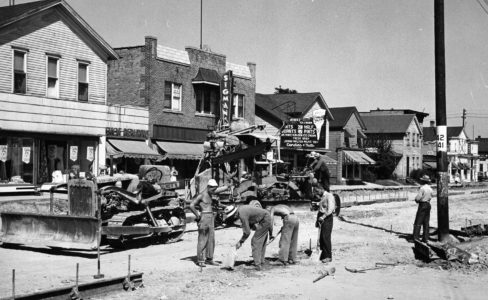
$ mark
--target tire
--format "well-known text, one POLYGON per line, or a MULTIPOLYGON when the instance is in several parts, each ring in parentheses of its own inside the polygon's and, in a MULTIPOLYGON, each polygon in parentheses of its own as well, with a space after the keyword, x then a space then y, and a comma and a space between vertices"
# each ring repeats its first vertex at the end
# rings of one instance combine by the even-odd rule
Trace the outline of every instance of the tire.
POLYGON ((251 200, 249 203, 250 206, 253 206, 259 208, 263 208, 261 204, 258 200, 251 200))
POLYGON ((336 208, 334 212, 335 215, 338 216, 340 215, 341 207, 341 200, 339 196, 340 195, 334 194, 333 194, 334 196, 336 208))

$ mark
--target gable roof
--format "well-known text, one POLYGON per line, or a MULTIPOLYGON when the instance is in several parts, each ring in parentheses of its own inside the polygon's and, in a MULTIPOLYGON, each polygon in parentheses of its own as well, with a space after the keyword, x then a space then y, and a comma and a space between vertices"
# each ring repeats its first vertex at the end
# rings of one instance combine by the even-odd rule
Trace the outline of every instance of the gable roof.
POLYGON ((464 131, 464 127, 460 126, 456 126, 454 127, 451 126, 447 127, 447 136, 449 140, 449 138, 458 137, 463 133, 467 136, 467 135, 464 131))
POLYGON ((423 141, 429 142, 430 141, 435 141, 437 140, 436 127, 424 127, 423 130, 423 141))
POLYGON ((350 119, 352 115, 356 115, 356 117, 362 128, 365 129, 365 125, 356 107, 352 106, 350 107, 340 107, 330 108, 330 110, 333 116, 334 116, 334 120, 330 121, 329 127, 331 130, 336 129, 340 129, 342 130, 346 125, 350 119))
POLYGON ((0 7, 0 29, 1 29, 12 24, 25 19, 49 9, 56 7, 62 8, 64 12, 75 21, 90 38, 96 41, 100 48, 106 55, 108 59, 117 59, 118 56, 114 49, 99 35, 88 24, 81 16, 76 13, 76 11, 63 0, 44 0, 9 6, 0 7))
MULTIPOLYGON (((424 127, 423 130, 423 140, 426 141, 435 141, 437 140, 436 127, 431 126, 429 127, 424 127)), ((467 138, 467 136, 462 126, 451 126, 447 127, 447 139, 456 138, 460 136, 463 133, 463 131, 467 138)))
POLYGON ((372 115, 368 113, 360 113, 362 119, 366 127, 366 134, 377 133, 406 133, 408 128, 412 122, 415 122, 420 131, 420 126, 416 120, 415 115, 372 115))
POLYGON ((287 115, 279 109, 278 105, 271 98, 267 95, 256 93, 255 96, 255 105, 259 108, 260 108, 272 117, 276 119, 278 121, 285 121, 289 119, 289 116, 287 115))
POLYGON ((334 119, 330 110, 322 96, 320 92, 314 92, 312 93, 306 93, 284 94, 260 94, 256 93, 256 95, 262 95, 267 97, 269 102, 274 104, 274 106, 270 108, 274 110, 279 109, 283 113, 288 114, 293 113, 297 113, 301 115, 301 116, 311 108, 317 100, 326 111, 330 121, 334 119))

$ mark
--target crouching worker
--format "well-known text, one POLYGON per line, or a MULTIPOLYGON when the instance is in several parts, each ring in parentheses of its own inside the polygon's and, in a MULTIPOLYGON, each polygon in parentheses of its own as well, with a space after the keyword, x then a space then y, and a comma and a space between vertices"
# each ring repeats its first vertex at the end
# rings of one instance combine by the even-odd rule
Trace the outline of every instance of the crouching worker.
POLYGON ((190 205, 190 209, 196 217, 196 221, 198 225, 197 261, 197 265, 201 267, 205 267, 205 264, 214 265, 219 265, 213 260, 215 244, 215 236, 214 221, 216 210, 213 208, 220 203, 214 203, 213 196, 228 189, 228 186, 218 187, 217 181, 211 178, 208 182, 207 187, 204 191, 196 196, 192 201, 190 205), (198 205, 200 208, 200 214, 197 209, 198 205))
MULTIPOLYGON (((282 204, 278 204, 280 205, 273 206, 270 211, 271 218, 272 222, 275 215, 280 216, 282 219, 283 225, 281 229, 281 237, 279 243, 279 260, 278 264, 285 266, 287 263, 292 264, 296 264, 297 250, 297 246, 299 225, 299 221, 297 216, 296 216, 291 208, 282 204)), ((275 238, 271 234, 270 242, 275 238)))
POLYGON ((261 270, 265 260, 266 243, 268 238, 268 233, 272 235, 272 222, 271 217, 268 211, 264 209, 248 205, 244 205, 237 208, 237 207, 231 205, 226 208, 226 220, 231 217, 235 220, 239 219, 242 224, 243 235, 236 245, 236 249, 239 249, 246 240, 250 236, 251 228, 256 229, 251 241, 252 254, 256 270, 261 270))

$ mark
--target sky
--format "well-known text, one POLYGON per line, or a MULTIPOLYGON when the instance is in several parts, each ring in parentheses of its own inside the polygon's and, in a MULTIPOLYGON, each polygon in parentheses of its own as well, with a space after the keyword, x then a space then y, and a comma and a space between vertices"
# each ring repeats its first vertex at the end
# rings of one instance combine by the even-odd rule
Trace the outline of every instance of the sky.
MULTIPOLYGON (((228 62, 245 65, 249 61, 257 64, 256 93, 273 93, 275 87, 281 86, 303 92, 321 92, 329 107, 356 106, 360 112, 375 109, 411 109, 430 113, 424 121, 424 126, 429 126, 429 121, 435 119, 434 0, 216 0, 203 0, 203 44, 209 46, 212 51, 226 55, 228 62)), ((461 126, 463 108, 467 110, 466 131, 469 137, 488 136, 488 0, 445 0, 446 90, 447 126, 461 126)), ((200 47, 200 0, 65 0, 113 47, 144 45, 145 35, 157 36, 158 44, 182 50, 187 46, 200 47)), ((3 5, 8 5, 8 0, 1 0, 3 5)), ((16 3, 31 2, 17 0, 16 3)))

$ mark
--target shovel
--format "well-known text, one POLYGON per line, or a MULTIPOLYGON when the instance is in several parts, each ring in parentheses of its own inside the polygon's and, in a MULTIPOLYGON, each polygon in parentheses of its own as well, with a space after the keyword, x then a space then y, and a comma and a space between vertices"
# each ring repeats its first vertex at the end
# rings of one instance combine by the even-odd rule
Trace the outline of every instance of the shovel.
POLYGON ((345 267, 346 270, 353 273, 366 273, 366 271, 380 269, 386 268, 389 265, 381 264, 375 264, 375 267, 371 268, 359 269, 345 267))
POLYGON ((270 239, 267 243, 266 246, 272 243, 280 234, 282 230, 282 227, 277 234, 277 235, 272 238, 274 239, 270 239))
POLYGON ((232 270, 230 271, 234 270, 235 261, 237 256, 237 251, 235 247, 236 246, 231 246, 225 258, 224 259, 222 268, 225 269, 232 270))

